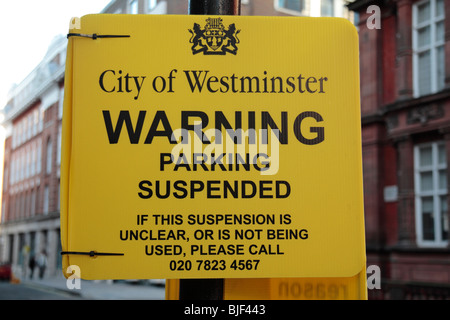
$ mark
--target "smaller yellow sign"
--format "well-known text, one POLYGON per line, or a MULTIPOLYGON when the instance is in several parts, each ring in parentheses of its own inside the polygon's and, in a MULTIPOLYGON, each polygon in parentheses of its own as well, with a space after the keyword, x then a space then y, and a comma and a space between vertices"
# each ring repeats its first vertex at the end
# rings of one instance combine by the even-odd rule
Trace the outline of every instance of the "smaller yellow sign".
MULTIPOLYGON (((367 295, 366 274, 364 269, 362 272, 352 277, 334 278, 291 278, 233 279, 224 279, 224 300, 367 300, 367 295)), ((179 280, 171 279, 166 281, 166 299, 171 300, 179 300, 179 280)))

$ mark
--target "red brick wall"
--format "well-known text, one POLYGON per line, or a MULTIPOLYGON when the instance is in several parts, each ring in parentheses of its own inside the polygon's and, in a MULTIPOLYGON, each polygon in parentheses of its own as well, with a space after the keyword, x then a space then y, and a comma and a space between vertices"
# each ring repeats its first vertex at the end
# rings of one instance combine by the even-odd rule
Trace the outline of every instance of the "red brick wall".
MULTIPOLYGON (((59 181, 58 171, 59 166, 56 162, 57 156, 57 137, 60 120, 58 120, 58 103, 55 103, 44 112, 43 130, 19 145, 12 149, 12 136, 8 137, 5 142, 5 154, 4 171, 7 171, 7 176, 4 176, 3 186, 7 186, 3 189, 3 203, 5 203, 5 207, 3 222, 14 221, 30 218, 37 215, 41 215, 58 211, 59 181), (40 156, 41 168, 40 172, 10 184, 10 176, 13 174, 11 165, 13 157, 23 152, 31 153, 31 145, 35 144, 41 140, 41 154, 40 156), (46 150, 48 138, 52 140, 52 169, 49 175, 46 172, 47 150, 46 150), (44 212, 44 194, 45 186, 49 186, 49 205, 48 212, 44 212), (35 197, 35 201, 31 200, 35 197)), ((13 121, 13 126, 40 107, 40 102, 37 102, 13 121)))

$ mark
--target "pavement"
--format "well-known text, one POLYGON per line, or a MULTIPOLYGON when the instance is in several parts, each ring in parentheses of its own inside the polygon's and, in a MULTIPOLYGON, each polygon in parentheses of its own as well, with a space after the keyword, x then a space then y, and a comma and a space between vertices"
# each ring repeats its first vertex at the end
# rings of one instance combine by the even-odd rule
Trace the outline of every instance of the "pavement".
POLYGON ((78 298, 94 300, 165 300, 165 289, 164 285, 155 285, 148 282, 138 284, 124 281, 100 280, 80 280, 80 284, 79 288, 70 288, 70 284, 74 284, 74 280, 68 285, 67 280, 62 276, 49 277, 42 279, 21 279, 20 283, 29 287, 42 288, 48 290, 54 290, 61 291, 73 295, 78 298))

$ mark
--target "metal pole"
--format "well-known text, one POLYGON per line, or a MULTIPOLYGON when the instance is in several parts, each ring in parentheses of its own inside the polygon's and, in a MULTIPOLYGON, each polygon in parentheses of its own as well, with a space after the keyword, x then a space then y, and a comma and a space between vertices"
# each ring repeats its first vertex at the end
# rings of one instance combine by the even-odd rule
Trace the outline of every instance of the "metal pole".
POLYGON ((198 15, 240 15, 240 0, 189 0, 189 14, 198 15))
MULTIPOLYGON (((179 300, 223 300, 224 290, 224 279, 180 279, 179 288, 179 300)), ((240 15, 240 0, 189 0, 189 6, 188 13, 192 15, 240 15)))

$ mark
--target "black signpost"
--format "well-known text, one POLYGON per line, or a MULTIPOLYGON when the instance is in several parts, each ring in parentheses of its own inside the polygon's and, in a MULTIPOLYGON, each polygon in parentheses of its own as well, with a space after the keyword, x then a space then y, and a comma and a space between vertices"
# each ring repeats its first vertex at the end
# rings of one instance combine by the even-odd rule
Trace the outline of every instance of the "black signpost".
MULTIPOLYGON (((180 279, 179 288, 179 300, 223 300, 224 290, 224 279, 180 279)), ((240 15, 240 0, 190 0, 189 3, 188 13, 194 15, 240 15)))
POLYGON ((208 15, 240 15, 240 0, 189 0, 189 14, 208 15))

